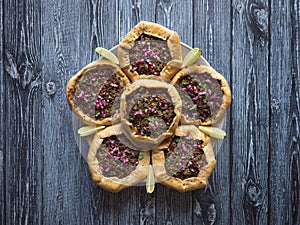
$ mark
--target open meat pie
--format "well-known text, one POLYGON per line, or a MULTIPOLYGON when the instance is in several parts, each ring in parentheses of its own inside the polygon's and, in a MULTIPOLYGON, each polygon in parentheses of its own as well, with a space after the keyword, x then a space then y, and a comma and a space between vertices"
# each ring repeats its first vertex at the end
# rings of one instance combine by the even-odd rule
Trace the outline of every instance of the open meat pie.
POLYGON ((150 153, 147 151, 136 151, 128 146, 130 146, 129 142, 124 135, 121 128, 121 124, 117 125, 111 126, 103 130, 96 133, 93 140, 88 153, 88 163, 91 175, 94 182, 101 187, 106 190, 114 192, 117 192, 125 188, 136 184, 142 181, 147 177, 150 159, 150 153))
POLYGON ((223 117, 229 106, 231 101, 231 92, 227 82, 223 76, 210 67, 201 65, 193 65, 183 69, 176 74, 171 83, 181 90, 180 91, 183 103, 182 112, 182 122, 188 124, 211 125, 217 122, 223 117))
POLYGON ((129 84, 129 80, 117 65, 107 60, 97 60, 87 65, 68 81, 66 92, 68 102, 71 109, 84 123, 92 125, 107 125, 111 124, 116 112, 114 112, 113 107, 115 100, 119 95, 122 89, 129 84))
POLYGON ((206 186, 206 182, 212 172, 216 162, 212 146, 210 140, 210 138, 201 132, 194 125, 184 125, 178 127, 175 132, 175 135, 167 142, 166 142, 152 152, 152 162, 153 168, 157 181, 158 182, 169 187, 182 192, 189 191, 205 187, 206 186))
POLYGON ((154 80, 143 80, 143 79, 135 82, 126 88, 121 97, 120 112, 121 122, 125 131, 125 133, 134 144, 139 147, 150 150, 165 139, 171 136, 176 128, 180 119, 180 116, 182 104, 179 94, 173 86, 167 83, 154 80))
POLYGON ((142 21, 133 28, 120 43, 118 49, 118 57, 120 62, 120 66, 132 81, 138 80, 141 75, 160 76, 169 79, 173 77, 175 73, 179 71, 181 64, 182 52, 180 39, 177 33, 166 28, 158 24, 149 22, 142 21))

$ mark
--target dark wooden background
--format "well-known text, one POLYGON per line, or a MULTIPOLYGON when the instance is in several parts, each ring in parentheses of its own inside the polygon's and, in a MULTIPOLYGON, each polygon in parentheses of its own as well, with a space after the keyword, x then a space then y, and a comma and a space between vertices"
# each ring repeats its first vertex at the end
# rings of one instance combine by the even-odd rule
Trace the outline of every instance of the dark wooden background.
POLYGON ((0 58, 1 71, 0 82, 0 222, 5 225, 34 224, 105 224, 175 224, 202 224, 275 225, 279 224, 300 225, 300 191, 299 187, 300 173, 300 90, 299 86, 300 70, 300 5, 299 0, 134 0, 0 0, 0 47, 1 51, 0 58), (96 46, 110 48, 117 44, 139 20, 154 21, 177 31, 185 44, 202 48, 204 57, 226 77, 232 89, 233 99, 231 107, 227 115, 226 130, 228 134, 217 157, 217 165, 206 189, 187 193, 179 193, 157 184, 154 194, 146 195, 144 187, 133 187, 116 194, 104 191, 92 183, 87 166, 76 145, 72 127, 72 117, 65 99, 65 87, 68 79, 82 67, 98 57, 94 51, 96 46))

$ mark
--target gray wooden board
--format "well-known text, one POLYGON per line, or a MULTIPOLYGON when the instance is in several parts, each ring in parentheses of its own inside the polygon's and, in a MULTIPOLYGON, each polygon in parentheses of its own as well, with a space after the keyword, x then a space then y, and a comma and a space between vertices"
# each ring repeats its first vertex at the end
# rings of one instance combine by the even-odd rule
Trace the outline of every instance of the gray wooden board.
MULTIPOLYGON (((4 137, 5 132, 3 132, 5 123, 3 118, 5 114, 4 113, 4 95, 3 90, 4 92, 4 86, 0 85, 0 137, 0 223, 4 225, 5 217, 5 187, 4 180, 5 182, 4 171, 4 155, 5 135, 4 137)), ((4 80, 4 76, 3 75, 4 71, 3 54, 3 7, 3 2, 4 1, 0 0, 0 38, 0 84, 2 84, 3 84, 4 80)))
MULTIPOLYGON (((192 192, 183 193, 179 193, 163 186, 158 185, 156 195, 156 212, 160 212, 156 214, 156 224, 192 224, 193 213, 192 202, 192 192)), ((156 10, 156 22, 176 31, 180 35, 181 41, 189 45, 192 45, 193 35, 193 23, 192 19, 193 13, 193 2, 189 0, 187 1, 172 0, 170 1, 164 0, 157 1, 156 10), (179 12, 186 12, 189 14, 187 15, 179 12)))
POLYGON ((2 41, 3 41, 2 56, 4 56, 4 65, 2 69, 1 87, 1 106, 3 109, 1 118, 2 122, 1 131, 4 142, 3 148, 4 166, 5 187, 3 189, 5 192, 5 206, 3 218, 4 224, 26 224, 28 223, 41 224, 42 206, 42 140, 41 132, 42 128, 42 111, 41 104, 42 100, 41 95, 42 91, 41 72, 42 68, 41 55, 41 8, 40 1, 35 1, 27 0, 25 1, 5 1, 3 4, 3 11, 1 15, 3 20, 2 41))
MULTIPOLYGON (((4 171, 4 146, 5 142, 4 139, 4 135, 2 135, 4 126, 4 119, 3 121, 4 113, 4 107, 0 107, 0 131, 1 135, 0 140, 0 223, 4 225, 5 217, 5 211, 4 213, 5 207, 5 187, 4 180, 5 182, 4 171)), ((3 65, 3 17, 1 16, 0 19, 0 34, 1 32, 0 41, 0 84, 3 84, 4 80, 3 77, 4 79, 3 72, 4 74, 3 65)), ((4 97, 3 88, 4 90, 4 85, 0 85, 0 105, 3 106, 4 104, 4 100, 3 102, 4 97)), ((3 4, 2 0, 0 0, 0 15, 2 15, 3 15, 3 4)))
MULTIPOLYGON (((203 51, 203 55, 214 68, 224 75, 224 76, 231 85, 231 62, 230 58, 231 54, 231 37, 230 33, 231 27, 230 15, 231 17, 230 1, 211 1, 194 1, 194 18, 193 22, 194 26, 194 41, 193 46, 201 48, 203 51)), ((204 191, 195 191, 193 196, 194 202, 194 218, 193 220, 194 224, 205 223, 214 223, 216 220, 216 224, 230 224, 230 172, 230 159, 231 149, 229 145, 231 137, 230 128, 230 114, 228 111, 227 116, 227 120, 225 120, 225 127, 228 134, 222 146, 217 155, 217 164, 211 179, 209 187, 204 191)))
POLYGON ((271 149, 270 154, 270 177, 269 181, 270 193, 270 224, 286 224, 293 225, 300 224, 300 211, 299 207, 300 195, 300 188, 299 183, 300 175, 299 160, 300 148, 300 101, 300 85, 299 81, 300 77, 300 53, 299 49, 300 43, 300 5, 299 1, 291 0, 290 1, 274 2, 271 6, 271 18, 270 30, 273 35, 271 35, 270 58, 270 107, 271 111, 270 138, 271 149))
MULTIPOLYGON (((109 1, 109 2, 93 0, 80 1, 80 24, 79 35, 80 49, 78 57, 80 66, 76 69, 78 70, 85 65, 99 57, 97 53, 93 50, 98 46, 102 46, 109 49, 118 43, 119 24, 118 21, 118 1, 109 1)), ((87 163, 83 158, 81 161, 81 180, 82 178, 81 195, 85 197, 81 199, 81 224, 118 224, 118 215, 119 211, 117 195, 105 191, 93 184, 87 167, 87 163)))
POLYGON ((232 115, 231 121, 232 125, 232 155, 231 184, 232 196, 231 200, 232 218, 232 224, 267 224, 268 218, 268 198, 269 192, 268 188, 269 136, 269 70, 268 66, 269 58, 269 48, 268 15, 269 13, 267 1, 261 1, 249 0, 242 2, 233 0, 233 14, 232 21, 233 25, 232 34, 232 90, 233 94, 232 115))
POLYGON ((287 224, 296 225, 300 223, 299 193, 300 165, 300 127, 299 44, 300 4, 298 0, 268 1, 262 0, 230 1, 130 0, 121 1, 85 0, 81 1, 29 0, 0 0, 0 66, 0 102, 1 106, 0 115, 0 220, 2 224, 269 224, 287 224), (186 44, 202 48, 205 58, 226 77, 232 89, 233 102, 227 115, 226 126, 227 136, 217 156, 217 165, 206 189, 187 193, 179 193, 157 184, 154 194, 147 195, 144 187, 133 187, 118 193, 109 193, 96 186, 91 180, 87 164, 76 145, 72 127, 72 115, 65 101, 65 84, 82 67, 99 56, 93 51, 96 46, 111 48, 117 44, 139 20, 155 21, 177 31, 186 44))
POLYGON ((42 0, 42 18, 43 30, 42 47, 43 69, 43 136, 44 149, 43 182, 43 224, 80 224, 80 213, 81 209, 80 202, 81 198, 79 178, 80 164, 80 155, 76 147, 72 130, 71 115, 65 100, 65 87, 68 80, 74 73, 78 66, 78 50, 80 45, 78 42, 80 26, 78 10, 80 9, 78 1, 50 1, 42 0))
MULTIPOLYGON (((154 196, 148 198, 144 187, 137 187, 125 191, 125 192, 120 195, 120 204, 125 207, 120 207, 119 220, 119 224, 155 224, 154 219, 154 209, 154 196)), ((119 16, 119 40, 121 41, 125 36, 132 28, 135 25, 141 20, 154 21, 155 9, 155 1, 126 0, 127 1, 120 1, 119 4, 120 15, 119 16)))

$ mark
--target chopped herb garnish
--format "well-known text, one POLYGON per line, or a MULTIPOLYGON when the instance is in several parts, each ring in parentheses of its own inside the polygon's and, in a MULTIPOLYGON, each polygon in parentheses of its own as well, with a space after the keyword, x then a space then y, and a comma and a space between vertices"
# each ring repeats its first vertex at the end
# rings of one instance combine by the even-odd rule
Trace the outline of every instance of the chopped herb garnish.
POLYGON ((94 88, 95 87, 99 85, 99 82, 97 81, 93 83, 94 88))
POLYGON ((139 99, 137 102, 138 107, 141 108, 142 108, 143 105, 139 99))
POLYGON ((197 105, 195 105, 191 107, 190 110, 193 110, 197 108, 197 105))
POLYGON ((178 143, 179 143, 181 139, 179 138, 181 137, 175 137, 175 142, 178 143))
POLYGON ((188 82, 186 81, 182 81, 182 85, 187 86, 188 84, 188 82))
POLYGON ((115 90, 114 88, 109 91, 112 93, 116 93, 116 88, 115 90))
POLYGON ((144 159, 144 155, 145 154, 141 153, 139 154, 139 158, 137 159, 142 160, 144 159))
POLYGON ((148 120, 150 122, 154 122, 154 117, 149 117, 148 120))

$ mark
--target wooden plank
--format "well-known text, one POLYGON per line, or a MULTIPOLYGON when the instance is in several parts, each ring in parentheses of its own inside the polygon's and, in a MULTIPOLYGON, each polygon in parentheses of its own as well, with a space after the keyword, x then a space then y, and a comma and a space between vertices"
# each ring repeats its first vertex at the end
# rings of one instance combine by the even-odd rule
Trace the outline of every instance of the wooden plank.
MULTIPOLYGON (((154 195, 147 195, 144 185, 138 187, 132 187, 119 193, 119 197, 121 206, 119 209, 119 224, 156 224, 154 220, 155 218, 155 199, 154 195)), ((119 11, 121 12, 119 15, 119 41, 121 41, 125 36, 138 22, 142 20, 149 21, 154 21, 155 9, 155 1, 148 0, 144 1, 138 0, 126 0, 124 1, 119 1, 119 11)))
POLYGON ((300 55, 300 26, 300 3, 296 0, 286 0, 271 3, 271 21, 270 26, 271 34, 271 52, 270 71, 271 75, 270 84, 271 102, 270 100, 271 114, 270 139, 271 146, 270 167, 270 224, 287 224, 292 225, 300 223, 300 210, 299 206, 300 196, 299 190, 300 170, 300 161, 299 157, 300 151, 300 124, 299 120, 300 116, 300 85, 299 81, 300 77, 300 65, 299 61, 300 55))
MULTIPOLYGON (((78 59, 79 59, 79 66, 77 70, 99 57, 94 50, 97 46, 101 46, 105 48, 109 49, 118 44, 119 32, 119 17, 118 19, 119 4, 117 0, 113 1, 87 0, 80 2, 80 30, 79 37, 80 43, 78 59)), ((116 194, 107 192, 103 190, 92 182, 86 161, 82 157, 81 164, 81 177, 82 181, 81 192, 81 224, 119 224, 119 211, 120 193, 116 194)))
POLYGON ((232 157, 231 184, 231 206, 232 214, 231 224, 267 224, 268 218, 268 184, 269 140, 269 76, 269 47, 268 16, 269 14, 268 1, 247 0, 244 4, 240 1, 233 0, 232 4, 233 8, 232 21, 233 26, 232 33, 232 88, 233 98, 231 122, 232 123, 231 134, 232 157))
POLYGON ((3 148, 5 183, 4 191, 5 199, 4 207, 5 211, 2 220, 4 224, 42 224, 42 138, 41 133, 42 125, 40 122, 42 119, 41 91, 42 87, 41 76, 41 54, 40 50, 41 28, 41 8, 40 1, 26 0, 24 1, 7 1, 1 2, 3 6, 3 11, 1 14, 3 21, 2 46, 4 59, 3 66, 4 71, 1 75, 1 109, 1 116, 3 136, 3 140, 2 144, 3 148))
MULTIPOLYGON (((175 191, 160 185, 157 185, 156 194, 156 224, 192 224, 193 213, 192 200, 193 192, 181 193, 175 191)), ((180 35, 181 41, 189 45, 193 44, 193 0, 185 1, 173 0, 169 1, 165 0, 157 1, 156 16, 156 22, 171 29, 175 31, 180 35), (184 21, 184 26, 182 21, 184 21)))
POLYGON ((79 37, 80 24, 78 23, 79 19, 79 6, 78 1, 50 1, 42 0, 42 21, 44 33, 42 41, 43 49, 43 59, 44 63, 43 72, 43 81, 44 85, 43 94, 43 132, 44 164, 43 205, 43 224, 81 224, 80 219, 80 212, 82 209, 80 205, 80 181, 79 177, 80 167, 80 155, 75 143, 73 135, 71 115, 68 108, 65 98, 65 87, 68 80, 75 72, 78 68, 78 61, 80 57, 78 53, 80 44, 79 37))
POLYGON ((4 155, 5 141, 4 143, 5 138, 4 125, 5 123, 4 118, 4 86, 3 88, 4 81, 3 77, 4 72, 3 51, 3 37, 4 33, 3 28, 4 24, 3 23, 3 2, 4 1, 0 0, 0 33, 1 37, 0 42, 0 91, 0 103, 1 107, 0 108, 0 135, 1 133, 0 140, 0 191, 0 222, 1 224, 5 224, 5 185, 4 180, 5 176, 4 171, 5 173, 4 167, 5 169, 4 162, 4 155))
POLYGON ((194 23, 193 19, 194 15, 193 8, 193 0, 182 1, 178 0, 158 0, 156 8, 156 22, 171 29, 175 31, 180 35, 181 41, 189 45, 193 45, 193 29, 194 23), (184 20, 184 25, 183 23, 184 20))
MULTIPOLYGON (((231 14, 230 10, 231 6, 230 1, 194 1, 194 47, 200 47, 203 51, 203 55, 211 65, 213 67, 223 75, 231 87, 231 61, 230 57, 231 41, 231 35, 230 30, 232 29, 230 20, 231 14)), ((230 141, 231 137, 230 128, 230 112, 228 112, 224 127, 228 135, 226 139, 224 140, 220 149, 215 149, 217 163, 207 188, 205 190, 197 191, 193 194, 194 202, 194 214, 193 223, 198 224, 202 223, 207 224, 230 224, 230 178, 230 162, 231 152, 230 141)))
POLYGON ((141 1, 143 0, 126 0, 122 1, 119 1, 120 12, 119 15, 119 43, 125 36, 133 27, 135 25, 140 21, 144 21, 155 22, 155 1, 147 0, 141 1))

